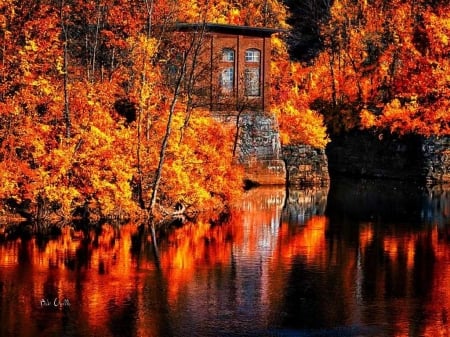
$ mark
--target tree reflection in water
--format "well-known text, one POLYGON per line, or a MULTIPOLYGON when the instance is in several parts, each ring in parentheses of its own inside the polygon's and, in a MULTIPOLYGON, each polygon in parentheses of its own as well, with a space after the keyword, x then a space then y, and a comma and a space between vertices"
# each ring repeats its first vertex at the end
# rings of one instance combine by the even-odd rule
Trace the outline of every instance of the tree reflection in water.
POLYGON ((169 230, 159 238, 160 262, 155 261, 150 236, 134 224, 118 227, 104 225, 101 230, 75 231, 65 228, 60 237, 42 242, 34 238, 0 242, 0 336, 80 335, 119 336, 183 336, 188 335, 211 336, 331 335, 392 336, 447 336, 449 332, 448 313, 450 306, 450 287, 449 196, 445 189, 428 190, 420 187, 345 180, 333 182, 329 189, 309 189, 290 191, 287 199, 284 189, 262 188, 249 191, 243 200, 237 203, 226 222, 220 224, 202 220, 169 230))

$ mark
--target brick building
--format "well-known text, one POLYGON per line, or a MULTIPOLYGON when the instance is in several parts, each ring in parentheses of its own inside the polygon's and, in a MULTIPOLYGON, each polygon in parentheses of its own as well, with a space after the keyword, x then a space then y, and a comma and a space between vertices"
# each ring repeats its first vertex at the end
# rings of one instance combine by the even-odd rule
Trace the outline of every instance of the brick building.
POLYGON ((191 61, 196 69, 195 74, 194 93, 195 105, 208 107, 211 111, 229 113, 235 111, 251 110, 256 111, 265 111, 269 108, 270 100, 270 77, 271 35, 281 31, 277 29, 243 26, 223 24, 204 23, 200 24, 180 23, 176 25, 176 32, 188 33, 191 37, 194 33, 200 46, 197 54, 193 53, 196 62, 191 61))
POLYGON ((216 119, 236 126, 236 143, 233 151, 238 161, 246 168, 246 180, 265 184, 284 184, 286 176, 284 163, 280 158, 280 143, 276 119, 270 111, 271 53, 271 35, 284 30, 268 28, 208 23, 198 24, 180 23, 176 25, 177 42, 184 46, 184 52, 189 51, 188 61, 186 65, 186 80, 193 79, 190 96, 193 107, 201 107, 209 110, 216 119))

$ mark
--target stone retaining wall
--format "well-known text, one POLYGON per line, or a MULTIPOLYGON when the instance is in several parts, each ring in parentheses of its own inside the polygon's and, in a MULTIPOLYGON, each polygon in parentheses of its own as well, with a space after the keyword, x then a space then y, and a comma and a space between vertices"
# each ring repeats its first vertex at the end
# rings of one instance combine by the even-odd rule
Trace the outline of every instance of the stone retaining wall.
POLYGON ((275 118, 271 114, 260 112, 247 112, 242 114, 241 115, 239 121, 239 139, 238 143, 239 147, 239 160, 243 163, 247 163, 251 160, 279 160, 280 146, 279 134, 275 118))
MULTIPOLYGON (((281 146, 280 144, 278 128, 276 120, 272 114, 260 112, 244 112, 239 118, 238 160, 246 167, 246 178, 257 183, 265 185, 278 185, 286 183, 286 177, 289 180, 288 185, 293 186, 308 186, 319 185, 323 186, 328 184, 329 180, 327 159, 324 150, 318 149, 305 145, 297 145, 281 146)), ((236 123, 236 118, 232 119, 228 118, 228 122, 236 123)))
POLYGON ((423 174, 428 184, 450 183, 450 137, 432 137, 422 140, 422 148, 421 148, 424 160, 423 170, 423 174))
MULTIPOLYGON (((239 118, 238 156, 238 160, 245 167, 246 179, 262 185, 284 185, 286 176, 284 163, 280 158, 280 145, 279 134, 276 121, 272 114, 261 112, 244 112, 239 118)), ((233 123, 236 124, 236 118, 233 123)))
POLYGON ((431 184, 450 182, 450 137, 434 137, 426 138, 416 135, 411 135, 400 137, 387 134, 375 134, 368 132, 356 131, 334 137, 326 150, 331 175, 344 175, 356 177, 371 177, 424 182, 431 184))
POLYGON ((308 145, 287 145, 282 147, 282 157, 285 162, 288 173, 289 186, 310 186, 314 185, 319 186, 326 186, 329 182, 328 163, 326 155, 324 150, 315 148, 308 145))

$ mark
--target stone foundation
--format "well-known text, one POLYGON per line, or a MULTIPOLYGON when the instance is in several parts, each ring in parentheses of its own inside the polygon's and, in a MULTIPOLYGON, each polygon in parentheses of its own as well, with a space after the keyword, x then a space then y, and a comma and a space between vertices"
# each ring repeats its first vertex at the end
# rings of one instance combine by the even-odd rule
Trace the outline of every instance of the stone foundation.
POLYGON ((329 182, 328 163, 326 155, 324 150, 315 148, 308 145, 287 145, 282 147, 282 156, 286 165, 288 181, 289 186, 294 186, 298 187, 305 186, 326 186, 329 182))
POLYGON ((279 134, 275 118, 271 114, 260 112, 245 112, 247 113, 242 113, 239 119, 239 138, 238 142, 239 154, 239 159, 243 164, 247 163, 251 160, 279 160, 280 146, 279 134))
POLYGON ((244 162, 245 172, 245 178, 253 182, 263 185, 285 185, 286 173, 284 162, 281 160, 275 160, 277 159, 269 160, 261 159, 259 160, 251 160, 245 163, 244 162))
POLYGON ((288 181, 288 185, 296 187, 311 186, 324 186, 328 184, 329 180, 327 159, 324 150, 314 148, 307 145, 296 145, 280 146, 278 127, 275 118, 270 114, 258 112, 247 112, 240 117, 239 124, 240 131, 238 144, 239 152, 239 159, 246 169, 246 178, 257 183, 265 185, 273 185, 286 184, 286 178, 288 181))
POLYGON ((280 145, 279 134, 275 117, 268 113, 258 112, 246 112, 240 115, 239 122, 238 155, 239 162, 244 165, 247 179, 262 185, 284 185, 286 174, 284 163, 280 158, 280 145))

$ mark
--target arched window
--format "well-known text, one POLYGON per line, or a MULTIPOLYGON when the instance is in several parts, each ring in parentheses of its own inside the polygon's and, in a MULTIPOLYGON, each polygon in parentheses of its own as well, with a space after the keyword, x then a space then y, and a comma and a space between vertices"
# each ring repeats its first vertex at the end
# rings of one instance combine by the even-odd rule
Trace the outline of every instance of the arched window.
POLYGON ((224 48, 222 52, 222 61, 227 62, 234 62, 235 57, 235 53, 233 49, 229 48, 224 48))
POLYGON ((247 49, 245 55, 245 62, 252 63, 259 63, 260 61, 260 51, 256 49, 247 49))
POLYGON ((247 49, 245 52, 245 69, 244 73, 245 89, 245 96, 260 96, 261 92, 260 91, 261 84, 260 75, 260 58, 261 52, 257 49, 247 49))

